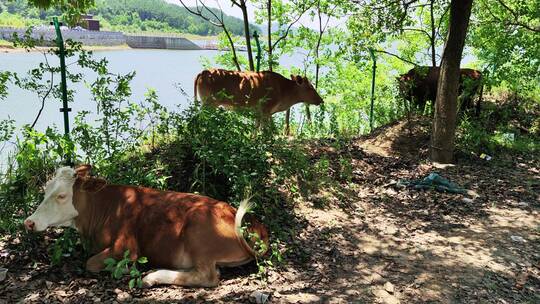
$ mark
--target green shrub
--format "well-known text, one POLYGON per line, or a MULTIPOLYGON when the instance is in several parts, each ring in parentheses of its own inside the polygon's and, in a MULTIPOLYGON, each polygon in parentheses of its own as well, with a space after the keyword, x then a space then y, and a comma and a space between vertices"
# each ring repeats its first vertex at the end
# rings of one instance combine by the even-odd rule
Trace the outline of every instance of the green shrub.
POLYGON ((534 153, 540 151, 540 136, 536 132, 535 127, 538 122, 538 115, 530 115, 536 113, 540 113, 540 103, 531 99, 520 97, 515 97, 509 98, 505 94, 495 95, 503 100, 495 103, 486 103, 480 117, 473 117, 464 115, 459 122, 457 129, 456 143, 459 150, 469 153, 479 155, 483 153, 490 155, 496 155, 522 153, 534 153))
POLYGON ((145 264, 149 261, 146 257, 140 257, 132 261, 130 257, 130 250, 125 250, 122 260, 116 260, 113 258, 108 258, 104 260, 105 267, 105 271, 111 272, 111 277, 118 280, 122 278, 124 275, 128 274, 130 279, 128 283, 129 289, 138 288, 142 288, 142 274, 136 265, 140 265, 145 264))

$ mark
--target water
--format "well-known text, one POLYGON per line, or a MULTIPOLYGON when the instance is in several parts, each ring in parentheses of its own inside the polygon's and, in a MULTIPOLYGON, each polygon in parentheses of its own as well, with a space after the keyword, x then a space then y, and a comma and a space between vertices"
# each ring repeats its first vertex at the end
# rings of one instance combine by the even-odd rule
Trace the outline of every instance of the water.
MULTIPOLYGON (((124 74, 135 71, 136 75, 131 83, 132 95, 131 100, 136 102, 144 99, 144 94, 150 88, 156 89, 160 103, 167 107, 172 108, 178 106, 185 108, 190 101, 179 91, 176 84, 184 89, 189 96, 193 94, 193 79, 203 69, 202 58, 212 59, 219 51, 182 51, 160 50, 123 50, 121 51, 111 51, 95 52, 95 58, 100 59, 104 57, 109 61, 109 71, 113 73, 124 74)), ((0 119, 13 118, 18 126, 32 123, 38 112, 41 102, 35 94, 10 85, 8 98, 0 104, 0 119)), ((22 74, 34 67, 43 61, 43 55, 39 53, 12 53, 10 54, 0 54, 0 70, 13 71, 22 74)), ((74 102, 69 105, 73 110, 71 116, 82 110, 89 110, 95 113, 95 103, 92 99, 89 88, 83 83, 70 85, 70 89, 75 89, 74 102)), ((58 100, 49 99, 46 103, 44 111, 36 125, 36 129, 42 131, 54 124, 61 126, 63 122, 59 109, 62 103, 58 100)), ((96 78, 93 73, 85 71, 86 81, 91 82, 96 78)), ((51 65, 58 65, 58 59, 53 56, 48 56, 51 65)), ((74 65, 67 67, 72 71, 81 71, 74 65)))
MULTIPOLYGON (((109 72, 117 74, 124 74, 135 71, 136 75, 131 83, 132 95, 131 101, 138 102, 144 100, 144 94, 150 88, 156 89, 159 102, 171 110, 178 108, 182 109, 187 107, 191 101, 189 97, 193 95, 193 84, 195 76, 203 69, 203 62, 215 57, 220 51, 206 50, 183 51, 177 50, 158 50, 141 49, 135 50, 94 51, 94 58, 98 59, 105 58, 109 61, 109 72), (183 88, 188 96, 182 95, 178 88, 183 88)), ((11 85, 8 91, 9 95, 6 100, 0 102, 0 120, 8 118, 14 119, 17 127, 33 123, 41 105, 41 100, 33 93, 23 90, 11 85)), ((21 52, 0 54, 0 71, 11 71, 24 75, 28 70, 37 67, 39 63, 44 61, 43 53, 35 52, 21 52)), ((69 120, 73 123, 73 118, 79 111, 87 110, 95 113, 96 107, 89 89, 84 83, 69 85, 69 89, 75 89, 74 102, 69 105, 72 109, 69 120)), ((59 129, 63 131, 63 118, 59 110, 62 101, 50 98, 46 103, 42 114, 35 127, 39 131, 45 131, 48 126, 56 125, 59 129)), ((281 63, 284 67, 301 66, 302 55, 285 56, 281 63)), ((8 149, 0 147, 0 166, 6 159, 8 149)), ((51 66, 59 66, 58 57, 49 54, 48 59, 51 66)), ((94 74, 85 70, 85 81, 90 82, 96 79, 94 74)), ((74 72, 80 71, 76 65, 68 65, 69 69, 74 72)), ((65 63, 69 64, 74 59, 70 59, 65 63)), ((246 56, 242 51, 239 56, 246 56)), ((54 81, 60 81, 57 76, 54 81)))

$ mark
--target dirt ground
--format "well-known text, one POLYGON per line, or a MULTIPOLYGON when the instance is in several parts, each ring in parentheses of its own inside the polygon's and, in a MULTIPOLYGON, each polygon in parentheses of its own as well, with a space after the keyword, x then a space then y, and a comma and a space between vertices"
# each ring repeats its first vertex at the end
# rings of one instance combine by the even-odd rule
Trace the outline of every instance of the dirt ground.
POLYGON ((471 156, 458 159, 457 166, 441 167, 425 161, 428 136, 419 128, 409 130, 405 123, 398 123, 380 130, 370 137, 358 138, 347 144, 345 148, 336 151, 331 141, 324 141, 311 145, 313 162, 323 156, 330 158, 330 177, 335 173, 339 157, 345 155, 350 161, 352 171, 349 180, 322 185, 317 194, 297 201, 293 211, 294 220, 287 229, 292 229, 296 237, 288 240, 291 250, 285 254, 286 259, 283 265, 270 271, 266 283, 258 279, 256 266, 252 264, 238 268, 221 270, 221 285, 213 289, 176 287, 172 286, 132 291, 128 290, 126 281, 114 281, 107 274, 93 275, 81 271, 85 261, 74 252, 70 265, 54 267, 48 265, 47 248, 57 234, 53 233, 31 239, 25 233, 0 238, 0 267, 8 268, 7 278, 0 284, 0 303, 33 302, 67 302, 71 303, 112 302, 198 303, 209 302, 256 302, 255 291, 269 296, 269 303, 540 303, 540 157, 533 155, 486 161, 471 156), (465 195, 396 187, 397 180, 423 178, 431 172, 435 172, 471 191, 465 195))

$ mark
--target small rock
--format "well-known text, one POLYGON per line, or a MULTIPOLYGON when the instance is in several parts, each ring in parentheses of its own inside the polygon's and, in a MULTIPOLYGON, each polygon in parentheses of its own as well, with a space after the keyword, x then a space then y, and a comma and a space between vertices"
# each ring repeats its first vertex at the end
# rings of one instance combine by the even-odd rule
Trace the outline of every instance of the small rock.
POLYGON ((92 299, 94 303, 99 302, 101 302, 101 298, 97 297, 93 297, 92 299))
POLYGON ((398 193, 393 189, 391 188, 387 188, 385 191, 386 194, 390 196, 396 195, 398 193))
POLYGON ((53 284, 53 282, 49 281, 45 281, 45 286, 46 284, 47 289, 51 289, 51 288, 53 284))
POLYGON ((7 275, 8 269, 6 268, 1 268, 0 266, 0 282, 4 281, 7 275))
POLYGON ((116 299, 118 302, 122 302, 130 300, 132 297, 129 293, 125 292, 122 292, 118 294, 116 299))
POLYGON ((511 240, 515 242, 524 243, 527 241, 522 237, 520 236, 511 235, 513 236, 510 236, 511 240))
POLYGON ((264 304, 268 301, 269 295, 261 292, 259 291, 255 291, 250 294, 250 296, 251 300, 255 303, 260 304, 264 304))
POLYGON ((118 288, 115 288, 117 289, 114 289, 114 293, 117 294, 123 293, 121 292, 123 291, 118 288))
POLYGON ((474 200, 470 198, 464 197, 462 200, 462 202, 467 203, 469 204, 474 202, 474 200))
POLYGON ((520 202, 516 204, 519 206, 522 207, 527 207, 530 205, 526 202, 520 202))
POLYGON ((384 289, 390 293, 394 293, 394 285, 390 282, 386 282, 384 285, 384 289))
POLYGON ((82 295, 86 294, 88 290, 86 288, 82 288, 78 290, 76 294, 81 295, 82 295))
POLYGON ((389 225, 384 228, 384 234, 389 235, 393 235, 397 234, 398 230, 398 228, 393 225, 389 225))

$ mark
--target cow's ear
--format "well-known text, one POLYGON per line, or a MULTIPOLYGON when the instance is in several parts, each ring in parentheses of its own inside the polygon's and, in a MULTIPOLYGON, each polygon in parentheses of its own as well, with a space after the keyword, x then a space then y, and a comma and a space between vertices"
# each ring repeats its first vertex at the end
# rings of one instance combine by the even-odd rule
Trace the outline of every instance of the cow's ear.
POLYGON ((298 85, 302 85, 304 82, 304 80, 302 76, 296 76, 296 79, 295 80, 298 85))
POLYGON ((89 164, 83 164, 85 165, 81 165, 76 168, 75 167, 75 172, 76 176, 81 177, 89 177, 92 169, 92 166, 89 164))
POLYGON ((97 192, 104 188, 107 184, 106 180, 99 178, 85 178, 81 186, 81 189, 86 192, 97 192))

